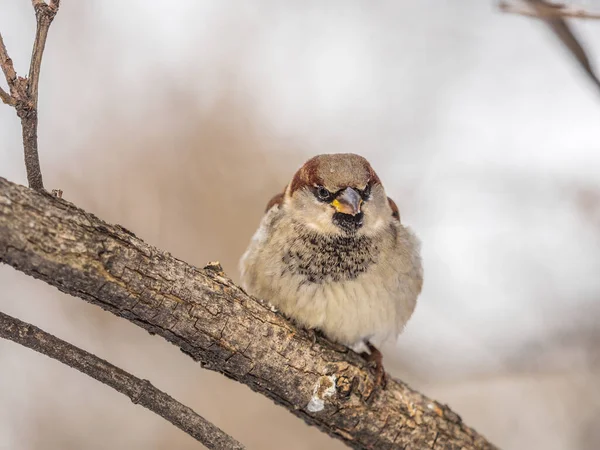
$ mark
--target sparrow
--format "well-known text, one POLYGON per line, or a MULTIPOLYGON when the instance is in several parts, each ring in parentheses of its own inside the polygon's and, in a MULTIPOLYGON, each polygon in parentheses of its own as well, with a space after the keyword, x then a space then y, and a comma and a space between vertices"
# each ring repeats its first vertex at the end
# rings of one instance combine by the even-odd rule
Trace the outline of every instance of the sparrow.
POLYGON ((384 384, 385 378, 381 353, 371 342, 381 343, 400 334, 413 313, 423 282, 423 272, 420 254, 420 242, 413 232, 402 224, 397 206, 387 195, 379 178, 367 160, 358 154, 320 154, 307 161, 295 174, 284 190, 269 201, 259 226, 240 262, 242 286, 248 293, 267 302, 304 328, 319 331, 329 339, 359 352, 374 365, 377 384, 384 384))

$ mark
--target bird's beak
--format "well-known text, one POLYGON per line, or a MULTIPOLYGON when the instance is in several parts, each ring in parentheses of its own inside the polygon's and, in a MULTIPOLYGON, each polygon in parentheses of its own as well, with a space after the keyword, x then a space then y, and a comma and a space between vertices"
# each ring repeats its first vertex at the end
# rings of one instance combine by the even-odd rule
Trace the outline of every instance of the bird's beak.
POLYGON ((360 212, 362 203, 362 199, 359 193, 355 189, 348 187, 339 194, 336 199, 331 202, 331 204, 337 212, 354 216, 360 212))

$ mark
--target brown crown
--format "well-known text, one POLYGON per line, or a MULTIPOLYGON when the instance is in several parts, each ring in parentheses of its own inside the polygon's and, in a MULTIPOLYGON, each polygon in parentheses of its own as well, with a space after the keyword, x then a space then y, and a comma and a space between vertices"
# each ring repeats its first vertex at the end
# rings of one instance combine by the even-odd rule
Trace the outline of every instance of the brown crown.
POLYGON ((327 154, 315 156, 306 162, 296 173, 291 181, 290 194, 305 187, 322 186, 333 192, 346 187, 352 187, 363 188, 369 183, 373 184, 380 183, 380 180, 366 159, 361 156, 347 153, 349 154, 327 154))

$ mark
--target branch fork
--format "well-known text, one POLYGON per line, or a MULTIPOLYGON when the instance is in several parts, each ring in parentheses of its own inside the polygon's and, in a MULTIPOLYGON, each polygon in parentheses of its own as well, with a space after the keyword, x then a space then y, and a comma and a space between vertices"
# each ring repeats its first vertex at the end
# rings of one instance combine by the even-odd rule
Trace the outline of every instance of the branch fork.
POLYGON ((47 3, 42 0, 32 0, 37 22, 36 32, 28 77, 21 77, 16 74, 12 60, 9 56, 0 33, 0 64, 10 91, 8 93, 0 86, 0 99, 6 104, 15 108, 17 115, 21 119, 25 161, 29 186, 37 190, 43 190, 44 188, 38 153, 37 131, 38 121, 37 107, 38 103, 38 89, 41 63, 49 28, 59 9, 60 0, 52 0, 47 3))

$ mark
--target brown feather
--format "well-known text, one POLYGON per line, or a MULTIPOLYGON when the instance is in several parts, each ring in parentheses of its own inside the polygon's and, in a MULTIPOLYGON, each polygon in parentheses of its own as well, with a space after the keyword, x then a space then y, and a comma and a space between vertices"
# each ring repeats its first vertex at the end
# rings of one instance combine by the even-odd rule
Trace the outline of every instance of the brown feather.
POLYGON ((319 162, 319 156, 316 156, 307 161, 296 173, 291 181, 290 194, 291 195, 298 190, 304 188, 322 184, 322 180, 318 177, 317 173, 319 162))
POLYGON ((284 197, 284 193, 282 192, 283 193, 279 193, 273 197, 271 199, 268 203, 266 207, 265 212, 267 212, 274 206, 279 206, 282 202, 284 197))
POLYGON ((290 195, 302 188, 322 185, 332 192, 335 192, 346 187, 352 187, 363 189, 368 183, 375 184, 381 184, 380 179, 366 159, 361 156, 354 154, 325 154, 316 156, 307 161, 293 177, 290 188, 290 195))
POLYGON ((393 217, 399 221, 400 221, 400 217, 399 210, 395 202, 389 197, 388 196, 388 201, 390 206, 392 210, 392 217, 393 217))

